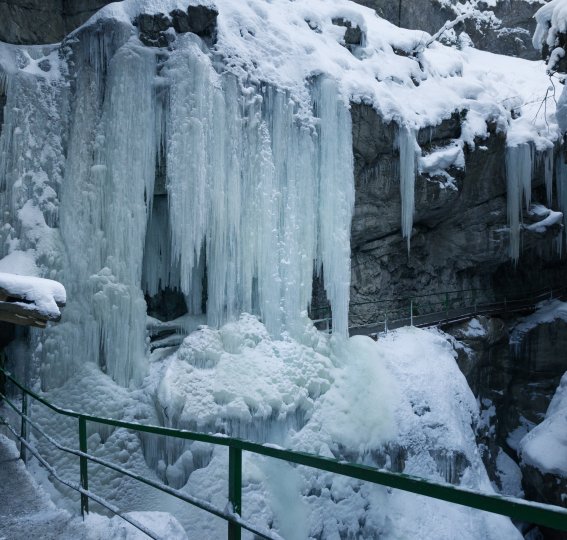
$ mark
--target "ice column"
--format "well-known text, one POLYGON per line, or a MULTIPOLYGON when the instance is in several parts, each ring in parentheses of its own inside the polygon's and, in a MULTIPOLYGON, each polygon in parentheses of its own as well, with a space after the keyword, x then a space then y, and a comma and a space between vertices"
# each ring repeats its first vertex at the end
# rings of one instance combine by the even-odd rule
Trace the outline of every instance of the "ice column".
POLYGON ((401 204, 401 225, 403 238, 407 238, 408 253, 409 252, 415 207, 415 187, 416 165, 416 150, 417 145, 415 131, 405 126, 401 126, 398 135, 398 140, 400 163, 400 182, 401 204))
POLYGON ((555 176, 556 178, 556 188, 559 207, 563 214, 563 233, 560 248, 562 248, 557 250, 561 253, 563 245, 563 238, 567 239, 567 165, 565 162, 565 155, 561 152, 557 155, 556 162, 555 176))
POLYGON ((507 201, 508 224, 510 231, 510 246, 509 250, 510 256, 515 264, 519 259, 522 206, 522 197, 524 200, 525 208, 529 209, 531 198, 531 184, 533 165, 533 149, 529 143, 525 143, 515 146, 508 146, 506 152, 507 201))
MULTIPOLYGON (((140 288, 145 234, 148 217, 148 201, 152 202, 157 142, 156 115, 154 88, 156 65, 155 53, 152 49, 141 47, 133 39, 115 51, 105 47, 92 47, 96 54, 81 58, 79 49, 77 81, 64 186, 61 196, 61 232, 67 259, 62 271, 62 280, 68 289, 71 301, 65 310, 66 318, 51 334, 58 335, 59 353, 67 356, 68 362, 93 360, 120 384, 127 385, 141 380, 145 367, 145 337, 146 305, 140 288)), ((91 41, 100 39, 94 34, 91 41)))
POLYGON ((320 237, 319 242, 320 258, 324 271, 325 288, 332 307, 333 315, 333 329, 340 335, 348 336, 348 311, 350 280, 350 235, 352 215, 354 207, 354 189, 351 116, 349 111, 343 102, 338 99, 336 85, 332 80, 325 78, 319 81, 316 96, 316 109, 319 115, 320 153, 319 224, 320 237))
POLYGON ((313 107, 317 118, 293 101, 287 93, 269 86, 242 88, 240 80, 230 74, 219 75, 212 68, 209 59, 190 35, 176 40, 176 47, 162 73, 170 81, 169 102, 166 117, 167 185, 169 200, 173 260, 180 268, 180 286, 185 295, 190 295, 205 249, 208 281, 207 318, 210 325, 218 326, 246 311, 259 314, 271 332, 293 331, 310 300, 315 260, 324 267, 325 283, 332 304, 336 331, 346 336, 350 271, 350 225, 354 197, 350 116, 332 81, 321 80, 316 85, 313 107))

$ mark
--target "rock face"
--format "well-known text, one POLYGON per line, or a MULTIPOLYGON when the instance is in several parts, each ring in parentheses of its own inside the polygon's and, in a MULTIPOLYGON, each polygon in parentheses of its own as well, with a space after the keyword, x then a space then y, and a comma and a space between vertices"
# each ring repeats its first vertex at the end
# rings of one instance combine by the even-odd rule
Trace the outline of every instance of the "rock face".
MULTIPOLYGON (((521 466, 522 485, 526 498, 555 505, 565 506, 564 496, 566 485, 564 478, 542 472, 532 466, 521 461, 520 442, 525 434, 544 419, 548 407, 562 376, 567 369, 567 323, 561 320, 536 326, 521 336, 521 340, 511 345, 508 330, 514 321, 509 320, 478 318, 483 331, 471 333, 467 325, 457 325, 448 331, 466 346, 457 350, 459 365, 481 405, 481 416, 485 419, 478 432, 480 446, 483 450, 483 459, 492 478, 497 478, 497 459, 501 448, 521 466)), ((566 538, 557 532, 545 530, 545 539, 566 538)))
POLYGON ((109 0, 0 0, 0 41, 18 44, 39 44, 60 42, 64 36, 82 24, 94 13, 109 2, 109 0))
POLYGON ((160 13, 155 15, 145 14, 139 15, 134 21, 134 25, 138 27, 140 39, 145 45, 155 47, 166 47, 175 37, 172 33, 167 31, 172 27, 176 33, 182 33, 191 32, 199 36, 212 45, 214 41, 216 33, 216 20, 219 12, 214 9, 204 6, 189 6, 186 11, 179 9, 173 10, 168 16, 160 13))
MULTIPOLYGON (((553 249, 553 236, 560 232, 559 228, 549 235, 523 234, 523 253, 517 268, 510 263, 508 247, 506 179, 505 174, 505 138, 493 128, 490 136, 477 144, 474 151, 465 149, 465 170, 452 168, 448 172, 454 177, 453 186, 436 177, 422 174, 416 178, 414 227, 409 255, 406 242, 401 233, 401 201, 399 175, 399 156, 396 147, 397 125, 385 124, 372 108, 364 104, 352 104, 356 192, 355 211, 352 224, 352 260, 351 323, 355 325, 371 323, 376 320, 378 305, 388 298, 467 289, 487 289, 478 298, 479 302, 491 299, 496 295, 512 297, 520 292, 562 284, 561 271, 563 264, 553 249)), ((449 144, 461 135, 461 120, 465 113, 456 112, 440 124, 419 131, 418 141, 424 153, 449 144)), ((533 201, 545 201, 543 174, 540 168, 533 177, 533 201)))
MULTIPOLYGON (((63 37, 86 21, 96 11, 111 1, 109 0, 0 0, 0 41, 19 44, 41 44, 61 41, 63 37)), ((502 22, 499 28, 491 28, 487 23, 468 21, 456 30, 465 30, 470 36, 475 46, 484 50, 532 59, 539 59, 539 55, 531 45, 531 36, 535 27, 533 15, 543 2, 523 0, 499 0, 495 7, 489 7, 502 22)), ((433 34, 440 29, 447 20, 456 18, 454 12, 435 0, 353 0, 356 2, 374 9, 380 16, 401 27, 423 30, 433 34)), ((361 36, 354 25, 345 33, 345 43, 352 46, 361 36)), ((177 32, 194 31, 184 29, 185 22, 182 17, 173 23, 177 32)), ((207 8, 203 8, 202 23, 207 27, 210 15, 205 12, 207 8)), ((194 9, 201 9, 198 5, 194 9)))
MULTIPOLYGON (((530 59, 539 59, 539 54, 532 48, 531 37, 535 28, 534 14, 544 2, 520 0, 498 0, 493 8, 485 3, 478 4, 480 9, 492 10, 501 23, 498 27, 492 28, 488 23, 471 20, 466 21, 457 28, 457 32, 466 31, 477 48, 487 51, 530 59)), ((354 0, 358 3, 374 9, 380 16, 401 27, 423 30, 432 34, 438 31, 447 20, 452 20, 456 18, 455 13, 449 8, 434 0, 354 0)))

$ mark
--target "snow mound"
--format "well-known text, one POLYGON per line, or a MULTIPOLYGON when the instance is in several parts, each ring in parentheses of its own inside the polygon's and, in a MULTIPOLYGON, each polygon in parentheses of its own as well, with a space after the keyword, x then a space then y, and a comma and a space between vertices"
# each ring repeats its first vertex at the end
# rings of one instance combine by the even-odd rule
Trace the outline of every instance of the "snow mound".
POLYGON ((530 465, 538 469, 543 473, 548 473, 567 478, 567 372, 562 378, 548 409, 544 420, 527 434, 520 442, 520 455, 523 463, 530 465))
POLYGON ((42 314, 49 317, 55 318, 60 316, 59 306, 65 305, 66 301, 66 292, 64 287, 61 283, 52 280, 29 276, 24 276, 10 273, 0 272, 0 289, 3 289, 8 296, 12 296, 27 301, 28 303, 18 303, 25 307, 34 307, 42 314))
POLYGON ((520 321, 513 329, 510 334, 510 344, 520 344, 524 335, 539 325, 551 323, 556 320, 562 320, 567 322, 567 303, 556 299, 542 302, 538 304, 537 309, 534 313, 523 318, 520 321))
POLYGON ((544 44, 547 44, 551 49, 555 49, 556 43, 557 33, 567 33, 567 0, 554 0, 541 7, 534 16, 537 24, 536 30, 533 36, 533 44, 536 49, 541 50, 544 44))

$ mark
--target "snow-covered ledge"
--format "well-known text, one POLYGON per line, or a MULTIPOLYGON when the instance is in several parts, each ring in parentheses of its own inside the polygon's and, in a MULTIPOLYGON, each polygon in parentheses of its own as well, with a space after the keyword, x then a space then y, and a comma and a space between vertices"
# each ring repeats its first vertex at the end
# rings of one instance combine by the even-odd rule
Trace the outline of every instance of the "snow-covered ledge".
POLYGON ((48 321, 59 321, 61 317, 60 308, 66 304, 66 292, 64 286, 56 281, 35 277, 0 272, 0 321, 10 322, 14 324, 44 328, 48 321))

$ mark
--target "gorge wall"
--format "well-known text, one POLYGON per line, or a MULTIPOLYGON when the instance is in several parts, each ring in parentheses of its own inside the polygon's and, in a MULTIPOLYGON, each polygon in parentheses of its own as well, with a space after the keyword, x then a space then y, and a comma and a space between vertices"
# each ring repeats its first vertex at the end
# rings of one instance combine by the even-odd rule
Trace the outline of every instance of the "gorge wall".
MULTIPOLYGON (((110 2, 106 0, 0 0, 0 41, 21 44, 41 44, 58 42, 66 35, 86 21, 96 11, 110 2)), ((531 45, 531 36, 535 28, 534 14, 544 1, 508 0, 499 0, 494 7, 482 2, 475 2, 475 6, 482 11, 491 10, 501 22, 493 25, 488 22, 475 20, 466 21, 457 29, 459 33, 464 30, 471 38, 475 46, 483 50, 531 59, 538 59, 538 54, 531 45)), ((358 3, 376 10, 377 14, 400 27, 423 30, 432 34, 441 28, 446 21, 455 18, 455 11, 451 8, 452 0, 353 0, 358 3)))

